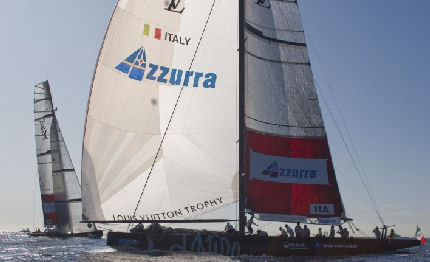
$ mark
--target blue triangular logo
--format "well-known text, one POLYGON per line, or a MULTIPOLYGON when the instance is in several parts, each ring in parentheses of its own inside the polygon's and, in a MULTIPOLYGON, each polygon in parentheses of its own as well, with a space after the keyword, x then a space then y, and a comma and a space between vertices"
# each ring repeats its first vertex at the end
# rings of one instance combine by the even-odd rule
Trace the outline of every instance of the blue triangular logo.
POLYGON ((261 174, 266 175, 270 175, 268 176, 272 177, 276 178, 278 176, 279 172, 279 167, 276 161, 275 161, 269 165, 265 170, 263 170, 261 174))
POLYGON ((134 52, 129 56, 117 65, 115 69, 116 69, 124 73, 129 75, 129 78, 140 81, 142 80, 144 75, 144 71, 146 67, 146 53, 143 47, 141 47, 134 52))

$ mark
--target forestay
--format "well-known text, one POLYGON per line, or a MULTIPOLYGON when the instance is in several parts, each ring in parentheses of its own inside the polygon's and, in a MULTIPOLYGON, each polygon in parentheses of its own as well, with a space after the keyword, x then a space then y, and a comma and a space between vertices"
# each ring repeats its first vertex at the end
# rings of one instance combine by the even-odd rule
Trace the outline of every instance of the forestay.
POLYGON ((245 5, 245 32, 246 36, 245 77, 246 173, 246 208, 260 214, 260 219, 305 222, 308 217, 344 217, 344 211, 334 171, 322 117, 315 88, 297 2, 292 0, 276 1, 256 1, 246 0, 245 5))
POLYGON ((119 0, 113 14, 99 56, 95 72, 88 106, 83 147, 82 172, 83 215, 86 220, 156 219, 186 219, 217 209, 237 200, 238 140, 238 118, 237 75, 238 69, 237 38, 238 2, 230 0, 204 1, 198 0, 174 1, 134 0, 119 0))

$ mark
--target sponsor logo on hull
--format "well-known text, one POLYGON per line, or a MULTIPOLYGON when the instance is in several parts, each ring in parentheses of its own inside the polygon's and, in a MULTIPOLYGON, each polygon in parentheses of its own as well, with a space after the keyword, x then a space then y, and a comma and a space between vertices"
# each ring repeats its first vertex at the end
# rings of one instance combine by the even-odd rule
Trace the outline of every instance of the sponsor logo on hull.
POLYGON ((327 163, 327 159, 312 159, 292 158, 280 156, 274 156, 255 152, 250 148, 251 176, 251 180, 255 179, 279 183, 304 184, 313 184, 328 185, 327 163))
POLYGON ((295 223, 299 222, 302 223, 306 223, 307 221, 307 217, 303 216, 294 215, 274 214, 264 213, 260 213, 258 214, 258 218, 259 220, 268 221, 276 221, 291 222, 295 223))
POLYGON ((172 68, 147 62, 147 56, 145 48, 141 47, 134 52, 116 66, 115 69, 128 75, 131 79, 139 81, 145 80, 154 81, 163 84, 169 84, 175 86, 214 88, 216 87, 217 74, 213 73, 206 73, 194 71, 185 71, 181 69, 172 68))
POLYGON ((337 226, 342 224, 342 222, 340 218, 318 218, 318 224, 329 225, 335 225, 337 226))
POLYGON ((309 249, 306 245, 305 243, 301 242, 286 242, 288 241, 284 242, 283 246, 285 247, 283 248, 290 249, 309 249))

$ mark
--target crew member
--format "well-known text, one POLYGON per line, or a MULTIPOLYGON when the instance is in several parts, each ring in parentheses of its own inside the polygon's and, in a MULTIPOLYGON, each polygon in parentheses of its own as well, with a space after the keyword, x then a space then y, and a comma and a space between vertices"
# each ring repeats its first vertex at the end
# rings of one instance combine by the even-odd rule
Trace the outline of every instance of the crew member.
POLYGON ((390 239, 394 239, 396 236, 396 234, 393 228, 392 230, 391 228, 389 236, 390 239))
POLYGON ((381 233, 378 226, 377 225, 373 231, 373 233, 374 233, 376 238, 379 239, 381 238, 381 233))
POLYGON ((341 238, 344 238, 344 230, 340 224, 338 227, 339 228, 337 233, 339 234, 341 238))
POLYGON ((284 237, 286 237, 284 236, 288 237, 288 235, 286 231, 284 231, 286 230, 281 227, 279 227, 279 231, 282 233, 280 235, 284 237))
POLYGON ((285 227, 287 232, 289 236, 289 237, 293 237, 295 236, 294 231, 291 227, 290 228, 288 224, 286 224, 285 227))
POLYGON ((134 228, 130 229, 130 233, 140 233, 144 231, 144 225, 142 223, 138 223, 140 224, 137 224, 134 228))
POLYGON ((251 216, 247 222, 247 226, 248 232, 249 234, 253 234, 252 224, 253 225, 259 226, 253 221, 254 217, 254 213, 251 213, 251 216))
POLYGON ((306 226, 308 225, 304 225, 304 227, 302 233, 302 237, 307 238, 309 238, 311 234, 311 233, 308 227, 306 226))
POLYGON ((349 232, 347 228, 344 228, 343 231, 343 237, 345 238, 349 238, 349 232))
POLYGON ((299 222, 297 222, 297 224, 294 230, 295 232, 296 238, 301 238, 302 236, 302 229, 299 222))
POLYGON ((329 237, 334 238, 335 236, 335 230, 334 225, 331 225, 329 237))
POLYGON ((316 235, 317 238, 322 238, 323 236, 322 229, 320 228, 318 228, 318 233, 316 235))
POLYGON ((268 234, 266 231, 263 231, 259 229, 257 231, 257 235, 262 236, 266 236, 267 238, 268 234))
POLYGON ((228 233, 233 233, 234 231, 234 229, 232 225, 227 222, 226 226, 225 227, 225 231, 228 233))

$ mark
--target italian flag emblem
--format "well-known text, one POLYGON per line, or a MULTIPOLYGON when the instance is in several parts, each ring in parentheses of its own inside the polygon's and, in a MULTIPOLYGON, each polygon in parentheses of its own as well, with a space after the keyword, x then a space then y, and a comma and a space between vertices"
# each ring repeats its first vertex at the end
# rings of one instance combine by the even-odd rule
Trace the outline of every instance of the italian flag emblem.
POLYGON ((418 240, 420 240, 422 245, 424 245, 426 243, 426 239, 425 239, 423 234, 419 226, 417 225, 415 236, 418 240))

